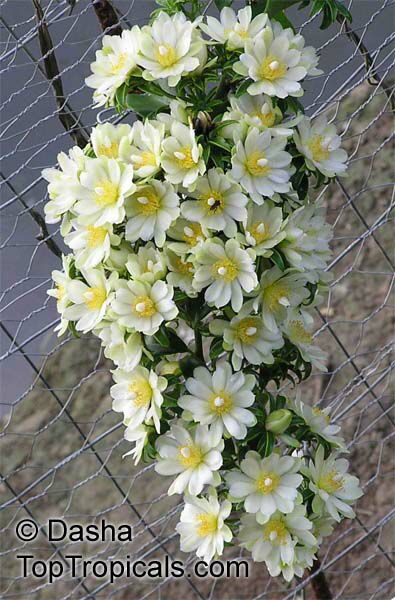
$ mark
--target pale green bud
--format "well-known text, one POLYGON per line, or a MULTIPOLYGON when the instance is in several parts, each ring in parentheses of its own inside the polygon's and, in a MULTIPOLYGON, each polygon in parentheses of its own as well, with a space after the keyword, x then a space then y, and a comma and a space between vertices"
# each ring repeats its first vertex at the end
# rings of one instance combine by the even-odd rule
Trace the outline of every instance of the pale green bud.
POLYGON ((292 414, 289 410, 285 409, 279 409, 269 414, 266 420, 265 426, 267 430, 272 432, 276 434, 282 434, 289 426, 291 422, 292 418, 292 414))

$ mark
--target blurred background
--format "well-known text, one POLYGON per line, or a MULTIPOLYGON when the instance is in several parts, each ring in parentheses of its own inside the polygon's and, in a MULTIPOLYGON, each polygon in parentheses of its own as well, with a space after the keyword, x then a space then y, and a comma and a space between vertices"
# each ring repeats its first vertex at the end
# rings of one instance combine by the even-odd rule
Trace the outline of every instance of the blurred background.
MULTIPOLYGON (((83 551, 85 558, 164 557, 194 559, 180 553, 174 528, 181 508, 180 500, 166 497, 167 482, 153 473, 152 465, 135 466, 121 455, 130 448, 123 440, 119 416, 112 412, 109 394, 111 365, 103 358, 97 339, 56 338, 52 331, 58 320, 54 302, 46 296, 52 269, 61 268, 59 251, 65 249, 56 226, 46 228, 42 218, 47 186, 40 176, 42 168, 55 165, 57 152, 66 151, 75 143, 59 118, 75 123, 78 135, 87 138, 91 127, 99 121, 117 119, 112 110, 93 110, 90 90, 83 84, 96 51, 101 46, 102 30, 95 9, 106 2, 85 0, 1 0, 1 209, 0 216, 1 238, 0 334, 1 340, 1 521, 2 597, 9 598, 196 598, 233 600, 315 598, 310 576, 287 585, 268 577, 264 565, 252 565, 248 580, 123 580, 113 585, 90 578, 71 579, 67 576, 52 585, 30 578, 22 578, 15 554, 24 550, 46 559, 83 551), (43 526, 49 517, 62 516, 72 522, 92 522, 105 518, 108 522, 134 524, 134 541, 130 544, 48 544, 43 526), (57 107, 53 83, 47 79, 36 14, 42 7, 59 69, 56 85, 62 84, 64 99, 57 107), (25 546, 14 537, 15 523, 24 517, 33 518, 41 530, 36 542, 25 546)), ((308 19, 308 11, 289 10, 289 16, 310 43, 319 49, 324 75, 307 82, 304 103, 310 116, 325 112, 336 121, 350 156, 349 175, 321 192, 327 206, 329 220, 336 226, 331 269, 333 279, 328 300, 317 313, 317 343, 329 352, 328 374, 315 374, 303 386, 304 397, 321 406, 330 406, 348 441, 353 472, 360 477, 366 494, 358 503, 356 521, 343 523, 325 543, 319 556, 334 598, 388 600, 394 596, 395 566, 393 520, 394 422, 393 399, 394 278, 393 223, 394 184, 393 153, 394 2, 389 0, 355 0, 346 2, 354 18, 349 30, 337 22, 326 31, 319 30, 320 18, 308 19)), ((112 4, 123 28, 145 23, 156 3, 145 0, 114 0, 112 4)), ((230 549, 224 558, 244 555, 236 549, 230 549)), ((132 122, 132 115, 124 115, 124 122, 132 122)), ((215 13, 209 1, 206 10, 215 13)), ((233 2, 236 9, 245 3, 233 2)))

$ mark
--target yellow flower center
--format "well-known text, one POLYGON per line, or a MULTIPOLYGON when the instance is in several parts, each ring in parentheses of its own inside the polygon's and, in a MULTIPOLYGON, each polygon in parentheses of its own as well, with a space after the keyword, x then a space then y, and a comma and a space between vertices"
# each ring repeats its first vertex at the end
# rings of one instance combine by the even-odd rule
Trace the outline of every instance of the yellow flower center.
POLYGON ((211 268, 213 277, 218 280, 221 279, 228 283, 232 282, 233 280, 237 278, 239 270, 235 263, 228 259, 224 259, 218 261, 213 264, 211 268))
POLYGON ((138 408, 146 406, 150 403, 152 396, 152 389, 148 381, 141 379, 132 382, 128 387, 129 391, 130 391, 133 404, 138 408))
POLYGON ((265 58, 260 67, 258 71, 258 75, 260 79, 272 81, 280 78, 284 76, 287 70, 287 65, 283 62, 273 55, 270 55, 265 58))
POLYGON ((93 287, 83 294, 84 298, 84 302, 88 309, 93 311, 94 310, 99 310, 105 301, 107 297, 107 293, 105 289, 100 287, 93 287))
POLYGON ((221 392, 213 394, 210 400, 210 407, 212 412, 219 416, 230 412, 233 407, 233 401, 231 397, 226 393, 222 390, 221 392))
POLYGON ((61 284, 56 284, 55 288, 55 292, 57 300, 60 301, 63 299, 66 293, 66 289, 65 285, 61 284))
POLYGON ((185 261, 181 258, 176 257, 175 262, 176 268, 179 273, 183 275, 187 275, 192 276, 193 272, 193 265, 191 262, 185 261))
POLYGON ((218 526, 218 519, 216 515, 211 514, 201 513, 196 518, 198 525, 196 532, 199 537, 205 537, 210 535, 216 533, 218 526))
POLYGON ((114 75, 118 74, 121 71, 125 68, 127 61, 127 54, 125 53, 121 53, 118 57, 117 61, 113 63, 112 67, 111 65, 110 73, 114 75))
POLYGON ((88 226, 87 231, 87 244, 89 248, 95 248, 103 243, 105 239, 108 232, 105 227, 100 227, 88 226))
POLYGON ((313 407, 312 410, 312 411, 315 416, 323 418, 327 423, 328 424, 330 424, 330 419, 329 415, 325 414, 324 411, 317 407, 313 407))
POLYGON ((248 231, 250 235, 254 238, 256 243, 259 244, 270 237, 270 229, 266 226, 264 222, 255 222, 249 227, 248 231))
POLYGON ((245 166, 247 170, 251 175, 256 176, 262 176, 267 175, 271 168, 268 165, 268 161, 265 157, 263 153, 256 151, 251 154, 247 159, 245 166))
POLYGON ((109 145, 104 145, 104 144, 99 146, 97 153, 98 156, 104 156, 110 158, 117 158, 118 156, 119 146, 117 142, 113 142, 109 145))
POLYGON ((263 529, 263 534, 264 540, 269 542, 275 546, 280 546, 286 543, 288 534, 288 531, 284 522, 281 518, 273 518, 266 523, 263 529))
POLYGON ((119 194, 118 186, 109 180, 103 180, 98 183, 95 189, 95 195, 94 199, 97 204, 102 207, 111 206, 117 202, 119 194))
POLYGON ((204 240, 205 236, 204 236, 201 225, 198 223, 188 223, 183 230, 183 240, 188 244, 193 247, 200 241, 204 240))
POLYGON ((181 169, 188 170, 194 167, 196 163, 192 156, 192 147, 183 147, 174 153, 174 157, 178 165, 181 169))
POLYGON ((265 114, 260 111, 253 112, 250 116, 259 118, 262 124, 266 127, 271 127, 274 125, 275 121, 275 113, 271 111, 270 111, 266 114, 265 114))
POLYGON ((235 27, 235 33, 241 38, 244 40, 244 39, 248 39, 250 36, 250 35, 247 29, 235 27))
POLYGON ((333 494, 334 493, 342 488, 344 484, 344 480, 338 472, 334 469, 325 475, 321 476, 317 482, 317 486, 325 491, 329 494, 333 494))
POLYGON ((289 336, 296 341, 300 343, 310 344, 312 341, 312 337, 310 333, 306 330, 301 320, 294 320, 289 322, 288 327, 289 332, 289 336))
POLYGON ((318 135, 313 137, 306 143, 312 155, 312 159, 317 162, 320 162, 328 159, 330 155, 330 152, 328 148, 324 143, 324 136, 318 135))
POLYGON ((160 199, 157 195, 152 187, 146 187, 138 193, 140 194, 135 196, 136 200, 136 206, 139 212, 147 216, 157 213, 161 206, 160 199))
POLYGON ((289 293, 289 290, 287 285, 281 282, 281 280, 275 282, 266 288, 263 292, 263 299, 264 303, 270 312, 275 312, 280 309, 281 305, 288 306, 289 302, 287 297, 289 293))
POLYGON ((156 307, 154 303, 149 296, 139 296, 134 299, 132 306, 132 310, 134 314, 140 317, 144 318, 148 318, 152 316, 156 313, 156 307))
POLYGON ((256 482, 256 486, 258 491, 264 495, 269 494, 277 488, 280 482, 280 477, 277 473, 273 472, 263 472, 259 477, 256 482))
POLYGON ((176 63, 178 59, 175 49, 171 45, 167 44, 162 44, 157 47, 156 53, 156 59, 159 64, 163 67, 169 67, 176 63))
POLYGON ((144 151, 140 156, 139 166, 157 166, 157 162, 156 157, 154 153, 150 151, 144 151))
POLYGON ((259 332, 261 325, 261 320, 257 317, 246 317, 239 322, 237 326, 236 333, 237 338, 241 340, 244 344, 252 344, 256 341, 259 336, 259 332))
POLYGON ((223 212, 224 206, 224 199, 221 193, 216 191, 212 191, 200 197, 200 200, 205 210, 207 215, 220 214, 223 212))
POLYGON ((178 458, 179 462, 186 468, 195 468, 199 466, 202 462, 203 458, 203 454, 201 448, 193 443, 188 445, 179 447, 179 451, 178 458))

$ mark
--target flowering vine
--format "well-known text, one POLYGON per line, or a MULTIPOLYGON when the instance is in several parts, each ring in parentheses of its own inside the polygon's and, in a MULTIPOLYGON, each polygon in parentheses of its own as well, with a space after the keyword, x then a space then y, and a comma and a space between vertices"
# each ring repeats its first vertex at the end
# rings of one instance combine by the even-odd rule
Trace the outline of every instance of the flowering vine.
POLYGON ((264 561, 272 577, 281 573, 287 581, 311 567, 322 539, 330 534, 335 523, 354 516, 352 505, 362 494, 356 477, 348 474, 348 461, 339 456, 347 450, 338 426, 330 423, 330 413, 302 402, 300 391, 293 400, 275 391, 288 379, 296 384, 308 378, 313 367, 325 371, 325 354, 314 342, 312 313, 326 289, 332 230, 321 202, 309 199, 309 187, 322 185, 345 172, 347 159, 334 126, 323 116, 311 121, 304 113, 301 101, 305 77, 320 75, 317 52, 283 20, 247 7, 237 12, 225 5, 218 17, 203 18, 183 10, 184 2, 165 0, 150 24, 105 37, 87 80, 97 106, 113 106, 127 122, 94 126, 88 147, 58 154, 58 168, 43 170, 50 196, 45 211, 47 223, 59 223, 70 254, 63 257, 63 270, 53 272, 54 295, 61 318, 58 333, 95 333, 101 340, 106 357, 114 362, 113 410, 123 415, 125 439, 133 443, 130 453, 136 461, 155 459, 155 471, 169 480, 168 494, 184 494, 185 502, 178 528, 182 549, 209 560, 222 554, 225 544, 237 543, 251 552, 254 561, 264 561))

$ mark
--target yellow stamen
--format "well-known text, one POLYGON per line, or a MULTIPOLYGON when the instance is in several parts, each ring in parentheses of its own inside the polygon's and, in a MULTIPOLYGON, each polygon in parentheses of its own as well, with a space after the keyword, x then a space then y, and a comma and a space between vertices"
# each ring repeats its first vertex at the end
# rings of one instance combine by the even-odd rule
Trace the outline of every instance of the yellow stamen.
POLYGON ((150 403, 152 396, 152 389, 148 381, 141 379, 132 382, 128 387, 131 394, 133 404, 138 408, 146 406, 150 403))
POLYGON ((117 61, 113 64, 110 70, 110 73, 115 75, 117 74, 124 69, 127 61, 127 54, 125 53, 121 53, 118 57, 117 61))
POLYGON ((280 482, 280 477, 277 473, 273 472, 263 472, 259 477, 256 482, 256 486, 258 491, 264 495, 269 494, 277 488, 280 482))
POLYGON ((205 537, 212 534, 216 533, 218 526, 218 519, 216 515, 210 514, 202 513, 197 515, 196 519, 199 524, 196 530, 197 535, 200 537, 205 537))
POLYGON ((287 65, 274 56, 270 55, 265 58, 260 67, 258 71, 258 75, 262 80, 266 80, 273 81, 282 77, 283 77, 287 70, 287 65))
POLYGON ((179 462, 186 468, 195 468, 200 465, 203 459, 203 455, 200 447, 194 444, 179 447, 179 451, 178 458, 179 462))
POLYGON ((236 334, 237 338, 241 340, 244 344, 251 344, 255 342, 259 336, 259 332, 261 325, 261 320, 257 317, 246 317, 239 322, 237 326, 236 334))
POLYGON ((156 59, 159 64, 164 67, 169 67, 176 63, 178 59, 174 48, 168 44, 162 44, 158 46, 155 55, 156 59))
POLYGON ((263 153, 256 151, 251 154, 247 159, 245 166, 247 170, 251 175, 258 176, 262 176, 266 175, 270 171, 270 167, 268 166, 268 162, 263 153))
POLYGON ((264 222, 255 222, 249 227, 248 231, 258 245, 270 237, 270 229, 266 226, 264 222))
POLYGON ((193 247, 200 241, 204 240, 206 238, 203 234, 202 228, 199 223, 188 223, 183 230, 183 240, 188 244, 193 247))
POLYGON ((183 147, 174 153, 174 157, 178 165, 182 169, 187 170, 192 168, 197 165, 194 159, 193 159, 191 147, 183 147))
POLYGON ((268 521, 265 525, 263 529, 263 536, 265 541, 269 541, 272 545, 276 546, 280 546, 286 543, 288 534, 288 531, 285 524, 281 518, 273 518, 268 521))
POLYGON ((312 410, 312 411, 315 416, 323 418, 327 423, 328 424, 330 424, 330 419, 329 415, 325 414, 324 411, 317 407, 313 407, 312 410))
POLYGON ((97 185, 95 189, 95 195, 94 200, 99 206, 104 207, 113 205, 117 202, 119 194, 118 186, 114 183, 109 180, 101 180, 97 185))
POLYGON ((103 288, 97 287, 93 287, 83 294, 84 298, 84 302, 87 307, 91 310, 99 310, 105 301, 107 297, 107 291, 103 288))
POLYGON ((233 407, 233 401, 231 397, 226 393, 223 390, 220 392, 212 395, 210 401, 210 407, 212 411, 219 416, 228 413, 233 407))
POLYGON ((210 191, 210 192, 200 197, 200 200, 205 210, 207 215, 220 214, 223 212, 224 206, 224 199, 221 193, 216 191, 210 191))
POLYGON ((156 157, 154 153, 149 151, 144 151, 140 156, 141 161, 139 161, 139 165, 137 166, 157 166, 157 161, 156 157))
POLYGON ((238 275, 239 271, 237 265, 228 259, 224 259, 218 261, 213 264, 211 268, 213 277, 218 280, 221 279, 229 283, 236 279, 238 275))
POLYGON ((87 226, 87 244, 89 248, 95 248, 98 246, 102 245, 108 233, 107 229, 105 227, 101 227, 87 226))
POLYGON ((148 216, 157 213, 160 208, 161 204, 160 199, 157 195, 152 187, 147 186, 140 190, 138 194, 133 197, 137 200, 136 205, 136 209, 144 215, 148 216))
POLYGON ((261 111, 257 111, 253 113, 250 116, 259 118, 263 126, 267 127, 271 127, 274 125, 275 121, 275 114, 274 112, 270 112, 264 115, 261 111))
POLYGON ((280 280, 271 284, 271 285, 264 289, 263 294, 263 301, 266 306, 270 312, 275 312, 279 310, 281 306, 285 306, 289 305, 287 298, 289 291, 288 286, 280 280))
POLYGON ((321 162, 328 159, 330 155, 330 151, 329 151, 327 146, 324 145, 324 138, 322 135, 318 135, 311 138, 307 143, 307 145, 310 150, 312 155, 312 159, 317 162, 321 162))
POLYGON ((55 287, 55 296, 58 301, 61 301, 64 297, 66 293, 66 289, 65 285, 61 284, 56 284, 55 287))
POLYGON ((325 491, 329 494, 332 494, 342 488, 344 484, 344 480, 338 472, 334 469, 319 478, 317 482, 317 486, 325 491))
POLYGON ((110 158, 118 158, 119 146, 117 142, 114 142, 109 145, 104 145, 104 144, 100 146, 99 147, 97 151, 97 156, 104 156, 110 158))
POLYGON ((305 328, 302 321, 298 320, 290 321, 288 325, 289 337, 297 342, 301 343, 310 344, 312 341, 312 336, 305 328))
POLYGON ((181 258, 175 257, 175 262, 176 268, 179 273, 183 275, 187 275, 192 276, 193 272, 193 265, 191 262, 185 261, 181 258))
POLYGON ((134 299, 132 306, 132 310, 134 314, 142 318, 148 318, 156 313, 156 307, 154 303, 149 296, 139 296, 134 299))

